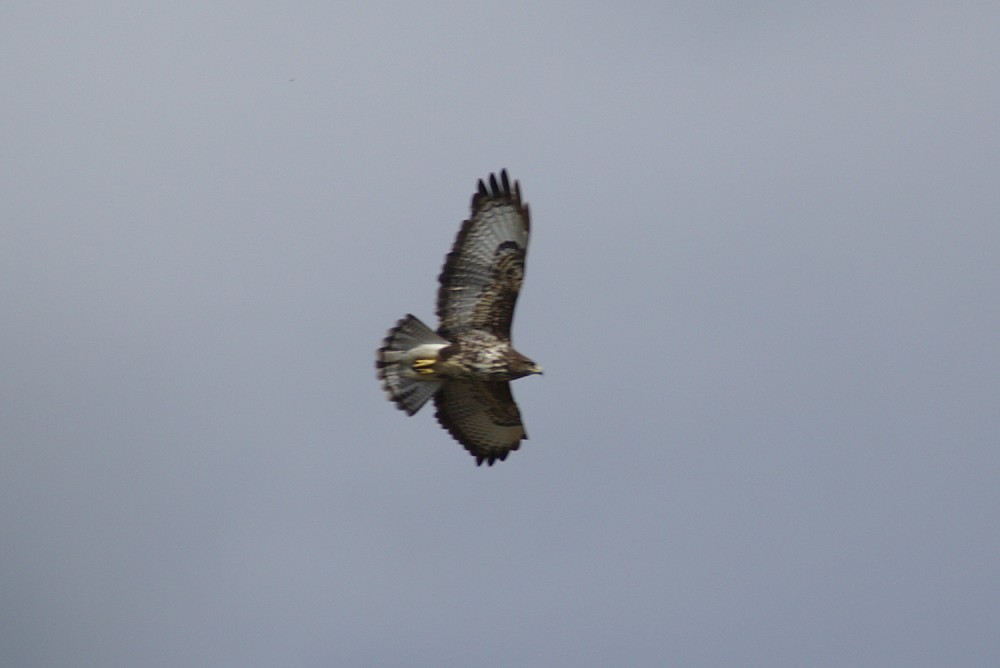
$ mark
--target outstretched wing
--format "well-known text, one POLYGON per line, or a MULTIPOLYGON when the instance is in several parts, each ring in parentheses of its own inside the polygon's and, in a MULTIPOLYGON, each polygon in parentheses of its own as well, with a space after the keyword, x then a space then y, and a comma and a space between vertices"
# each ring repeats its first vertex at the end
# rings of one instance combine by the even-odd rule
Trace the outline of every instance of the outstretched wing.
POLYGON ((481 180, 472 201, 470 218, 464 221, 452 250, 447 256, 439 281, 437 311, 440 321, 438 332, 446 338, 452 338, 455 332, 468 328, 485 330, 509 342, 513 313, 523 277, 530 224, 529 208, 522 203, 519 185, 515 180, 512 189, 506 170, 502 170, 498 181, 496 175, 490 174, 488 185, 481 180))
POLYGON ((503 461, 509 452, 518 449, 521 441, 528 438, 521 420, 519 410, 512 396, 508 382, 489 382, 473 380, 449 380, 435 396, 436 416, 440 424, 475 457, 479 466, 484 462, 491 466, 497 460, 503 461))

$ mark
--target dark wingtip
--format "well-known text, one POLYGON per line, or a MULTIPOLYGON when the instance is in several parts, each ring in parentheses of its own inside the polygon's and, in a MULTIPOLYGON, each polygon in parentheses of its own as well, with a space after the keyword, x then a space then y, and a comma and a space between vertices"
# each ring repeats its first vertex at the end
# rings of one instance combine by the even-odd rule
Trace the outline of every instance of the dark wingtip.
POLYGON ((479 179, 477 190, 473 197, 473 209, 481 199, 502 198, 508 198, 512 200, 519 206, 527 207, 522 202, 519 182, 515 180, 512 185, 507 169, 503 168, 497 173, 492 173, 484 179, 479 179))
POLYGON ((483 454, 474 454, 476 461, 476 465, 481 466, 484 462, 488 467, 492 467, 497 461, 504 461, 508 453, 504 452, 500 454, 491 454, 487 455, 483 454))

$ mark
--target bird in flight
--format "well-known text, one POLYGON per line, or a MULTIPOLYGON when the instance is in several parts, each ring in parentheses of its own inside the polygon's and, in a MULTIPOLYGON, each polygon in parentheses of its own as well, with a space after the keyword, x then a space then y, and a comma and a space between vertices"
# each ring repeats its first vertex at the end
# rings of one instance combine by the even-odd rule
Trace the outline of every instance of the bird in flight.
POLYGON ((412 416, 433 396, 438 421, 475 458, 478 465, 504 460, 527 436, 510 388, 510 381, 543 371, 540 366, 514 349, 511 343, 512 317, 523 278, 530 227, 529 207, 522 202, 519 182, 510 183, 506 170, 480 181, 472 200, 470 217, 464 221, 440 275, 437 302, 438 328, 436 332, 412 315, 404 316, 388 333, 376 357, 377 374, 391 401, 412 416))

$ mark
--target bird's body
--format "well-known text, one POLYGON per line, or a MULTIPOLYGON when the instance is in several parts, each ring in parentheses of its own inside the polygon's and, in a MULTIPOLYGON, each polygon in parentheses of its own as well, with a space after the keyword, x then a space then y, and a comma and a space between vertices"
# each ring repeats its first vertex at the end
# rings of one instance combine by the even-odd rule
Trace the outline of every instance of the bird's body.
POLYGON ((512 189, 505 170, 501 172, 499 183, 495 175, 489 176, 489 188, 482 180, 473 198, 471 217, 464 222, 439 278, 438 305, 439 327, 436 333, 411 314, 400 320, 389 333, 378 352, 376 364, 383 387, 399 408, 412 415, 434 396, 438 420, 480 463, 502 460, 527 437, 509 387, 509 381, 542 371, 540 367, 512 347, 510 332, 514 307, 522 283, 530 224, 529 208, 522 204, 518 182, 512 189))

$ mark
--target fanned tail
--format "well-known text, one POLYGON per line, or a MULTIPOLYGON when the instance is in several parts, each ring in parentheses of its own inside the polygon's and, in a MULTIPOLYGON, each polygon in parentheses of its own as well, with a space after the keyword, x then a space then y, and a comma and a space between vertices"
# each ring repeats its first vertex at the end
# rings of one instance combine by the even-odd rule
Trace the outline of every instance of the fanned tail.
POLYGON ((429 346, 431 350, 448 345, 448 341, 442 338, 413 315, 408 314, 397 323, 388 333, 381 348, 377 352, 376 365, 378 376, 390 398, 398 407, 409 415, 415 414, 442 386, 442 382, 438 380, 420 378, 410 368, 414 355, 421 346, 429 346))

